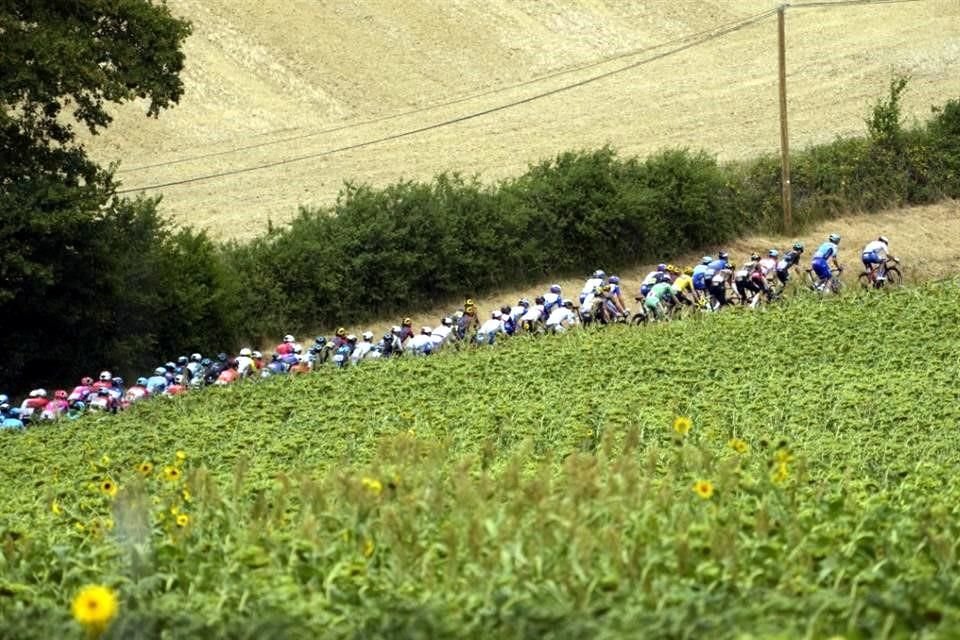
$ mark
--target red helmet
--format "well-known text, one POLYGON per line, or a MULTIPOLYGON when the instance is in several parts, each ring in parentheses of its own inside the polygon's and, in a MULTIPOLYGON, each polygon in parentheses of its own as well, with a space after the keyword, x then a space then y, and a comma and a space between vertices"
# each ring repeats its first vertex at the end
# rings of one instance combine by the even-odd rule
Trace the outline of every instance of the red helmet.
POLYGON ((86 386, 91 386, 94 382, 92 378, 88 376, 81 378, 81 385, 86 386))
POLYGON ((66 391, 61 389, 62 390, 56 390, 54 393, 54 398, 60 400, 65 400, 69 397, 66 391))

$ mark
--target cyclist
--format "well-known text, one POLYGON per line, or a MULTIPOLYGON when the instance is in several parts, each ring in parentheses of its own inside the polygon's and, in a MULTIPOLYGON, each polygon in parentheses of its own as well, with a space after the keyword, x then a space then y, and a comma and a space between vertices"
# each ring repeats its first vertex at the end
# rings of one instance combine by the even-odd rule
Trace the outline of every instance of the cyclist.
MULTIPOLYGON (((544 301, 544 313, 548 316, 554 309, 558 308, 562 305, 561 292, 561 287, 557 284, 553 284, 549 289, 549 291, 543 295, 544 301)), ((614 276, 610 278, 613 280, 614 276)))
POLYGON ((694 289, 698 296, 705 296, 707 291, 707 285, 706 273, 710 264, 714 261, 713 256, 704 256, 701 260, 700 264, 693 268, 691 276, 692 276, 694 289))
MULTIPOLYGON (((187 391, 186 378, 183 373, 175 375, 173 383, 168 386, 164 392, 165 395, 170 396, 180 395, 187 391)), ((227 369, 231 371, 235 369, 227 369)))
POLYGON ((25 425, 23 421, 19 418, 18 410, 11 407, 8 401, 0 404, 0 430, 23 430, 25 425))
POLYGON ((581 298, 591 293, 599 286, 603 285, 606 280, 606 275, 604 271, 598 269, 593 273, 591 277, 587 279, 581 291, 581 298))
MULTIPOLYGON (((346 343, 347 339, 347 330, 343 327, 339 327, 336 331, 331 341, 332 349, 335 351, 341 347, 346 343)), ((283 354, 279 354, 282 356, 283 354)))
POLYGON ((776 269, 776 275, 781 284, 785 285, 789 279, 789 271, 792 267, 799 273, 799 265, 800 257, 804 251, 804 245, 798 241, 793 244, 793 248, 789 251, 777 262, 776 269))
POLYGON ((91 391, 94 393, 98 392, 100 388, 112 388, 112 374, 108 371, 104 370, 99 374, 98 381, 92 384, 91 391))
POLYGON ((504 333, 504 325, 502 319, 502 311, 496 310, 491 313, 491 318, 485 321, 480 327, 476 335, 476 343, 483 345, 493 345, 497 334, 504 333))
POLYGON ((696 296, 692 275, 693 275, 693 268, 687 266, 676 278, 673 283, 678 301, 689 306, 695 304, 696 296))
POLYGON ((667 281, 671 278, 667 269, 668 265, 662 263, 657 265, 656 269, 648 273, 641 282, 640 289, 641 296, 646 296, 654 285, 658 283, 667 281))
POLYGON ((105 411, 116 414, 119 409, 119 402, 110 392, 109 388, 102 387, 92 396, 88 405, 88 409, 95 410, 105 411))
MULTIPOLYGON (((718 268, 714 271, 710 277, 707 284, 709 293, 717 302, 717 308, 725 306, 728 302, 726 295, 726 289, 732 278, 735 269, 735 265, 727 260, 726 254, 721 251, 719 260, 711 263, 710 267, 717 266, 718 268)), ((711 273, 709 267, 707 273, 711 273)))
POLYGON ((165 376, 166 370, 162 367, 157 367, 154 371, 154 375, 148 378, 146 382, 146 387, 149 393, 153 395, 157 395, 161 394, 166 390, 168 383, 165 376))
POLYGON ((615 275, 611 275, 608 281, 608 285, 611 289, 608 293, 608 297, 614 304, 621 315, 625 317, 628 313, 620 285, 620 278, 615 275))
POLYGON ((432 329, 427 326, 422 326, 420 333, 408 342, 404 349, 412 355, 419 356, 431 355, 433 346, 432 335, 432 329))
POLYGON ((466 340, 471 330, 475 331, 480 324, 477 308, 472 299, 466 299, 462 313, 457 322, 457 337, 461 340, 466 340))
POLYGON ((877 274, 878 269, 885 261, 889 259, 896 261, 898 260, 889 253, 889 242, 887 238, 881 235, 875 240, 865 245, 862 251, 862 261, 867 272, 870 276, 871 281, 884 281, 886 273, 877 274))
POLYGON ((511 314, 511 307, 508 305, 503 305, 500 310, 503 329, 505 334, 511 336, 515 334, 518 324, 511 314))
POLYGON ((560 306, 553 309, 548 317, 546 321, 546 330, 556 333, 561 333, 573 326, 577 324, 577 316, 573 310, 573 302, 569 299, 563 299, 560 306))
POLYGON ((520 325, 524 331, 531 332, 535 331, 540 323, 543 321, 544 307, 544 296, 537 296, 534 302, 520 318, 520 325))
POLYGON ((526 297, 519 299, 517 304, 510 309, 510 317, 519 325, 520 320, 529 308, 530 302, 526 297))
POLYGON ((136 382, 136 384, 128 388, 124 395, 123 401, 127 404, 131 404, 147 397, 150 395, 148 388, 148 379, 145 377, 139 377, 136 382))
POLYGON ((361 334, 361 340, 358 341, 350 357, 353 364, 357 363, 362 359, 366 358, 373 348, 372 340, 375 335, 370 331, 366 331, 361 334))
POLYGON ((86 402, 92 391, 93 379, 87 376, 82 378, 79 385, 74 388, 68 397, 68 402, 76 402, 74 401, 86 402))
POLYGON ((240 350, 238 357, 236 359, 236 370, 241 378, 245 378, 256 375, 257 371, 257 367, 253 359, 253 354, 252 349, 248 347, 245 347, 240 350))
POLYGON ((278 344, 275 349, 275 352, 282 356, 290 354, 294 352, 295 345, 295 336, 288 334, 284 336, 282 343, 278 344))
POLYGON ((67 399, 68 395, 65 390, 61 389, 55 391, 53 397, 42 410, 40 416, 40 420, 51 421, 56 420, 66 413, 69 407, 69 403, 67 399))
POLYGON ((834 233, 829 236, 827 242, 822 243, 814 253, 812 258, 811 265, 814 272, 819 279, 817 286, 818 289, 822 289, 832 276, 829 262, 832 261, 837 271, 842 271, 842 268, 838 262, 838 256, 840 236, 834 233))
POLYGON ((772 248, 768 250, 767 255, 759 260, 758 265, 765 279, 770 280, 775 272, 779 256, 779 251, 772 248))
POLYGON ((752 276, 759 268, 760 258, 759 254, 753 253, 748 261, 735 271, 733 277, 734 286, 741 299, 741 304, 747 305, 749 296, 759 294, 759 289, 752 276))
POLYGON ((450 316, 442 318, 440 325, 434 328, 431 333, 431 337, 433 344, 432 351, 438 351, 448 339, 452 332, 453 320, 450 316))
POLYGON ((646 295, 644 299, 644 306, 650 316, 654 319, 659 320, 664 318, 665 307, 672 308, 676 303, 675 295, 676 291, 676 287, 668 282, 659 282, 654 285, 646 295))
POLYGON ((200 353, 193 353, 190 357, 189 362, 187 365, 187 369, 189 373, 189 378, 192 382, 198 375, 202 373, 202 367, 201 362, 203 358, 200 353))

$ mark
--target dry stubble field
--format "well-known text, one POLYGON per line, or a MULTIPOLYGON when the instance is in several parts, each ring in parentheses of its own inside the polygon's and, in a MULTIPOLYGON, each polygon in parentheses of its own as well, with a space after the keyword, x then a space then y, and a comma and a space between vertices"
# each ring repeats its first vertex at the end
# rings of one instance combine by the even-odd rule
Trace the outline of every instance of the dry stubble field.
MULTIPOLYGON (((516 101, 640 61, 665 49, 625 55, 729 24, 775 8, 769 0, 658 1, 622 0, 427 0, 405 3, 382 0, 319 3, 312 0, 169 0, 171 10, 193 21, 194 33, 187 43, 186 93, 180 105, 155 120, 144 120, 142 105, 131 104, 117 110, 115 125, 87 144, 98 161, 120 161, 119 176, 128 190, 262 165, 366 142, 516 101), (516 84, 560 72, 565 73, 520 87, 516 84)), ((146 191, 164 196, 164 211, 178 221, 209 229, 216 237, 252 237, 271 221, 289 220, 300 204, 331 204, 345 179, 382 185, 404 178, 426 179, 443 170, 477 174, 489 181, 523 172, 528 164, 566 150, 611 144, 626 155, 643 155, 668 146, 703 148, 726 160, 778 150, 776 70, 776 16, 720 38, 578 88, 457 124, 354 150, 225 177, 146 191)), ((913 77, 903 107, 909 118, 926 119, 930 107, 960 94, 960 4, 954 0, 921 0, 914 2, 789 10, 787 16, 788 73, 792 144, 797 148, 863 130, 863 119, 873 101, 885 93, 892 71, 913 77)))

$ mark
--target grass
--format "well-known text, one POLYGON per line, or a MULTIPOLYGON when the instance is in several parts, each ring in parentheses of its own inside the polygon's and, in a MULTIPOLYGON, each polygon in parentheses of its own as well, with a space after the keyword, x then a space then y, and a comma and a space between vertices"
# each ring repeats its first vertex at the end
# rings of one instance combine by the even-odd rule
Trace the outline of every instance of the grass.
POLYGON ((81 637, 80 627, 70 619, 69 599, 86 583, 106 583, 120 595, 120 613, 106 637, 287 637, 615 637, 810 638, 949 637, 960 622, 956 506, 960 491, 947 481, 960 467, 956 396, 959 290, 957 281, 824 301, 808 296, 760 313, 734 313, 645 329, 619 327, 539 339, 518 339, 490 348, 208 391, 168 402, 152 402, 118 417, 95 418, 5 436, 0 617, 9 637, 81 637), (693 427, 684 436, 672 428, 676 416, 690 416, 693 427), (102 486, 108 479, 120 487, 114 498, 102 486), (146 477, 137 468, 146 460, 154 465, 146 477))

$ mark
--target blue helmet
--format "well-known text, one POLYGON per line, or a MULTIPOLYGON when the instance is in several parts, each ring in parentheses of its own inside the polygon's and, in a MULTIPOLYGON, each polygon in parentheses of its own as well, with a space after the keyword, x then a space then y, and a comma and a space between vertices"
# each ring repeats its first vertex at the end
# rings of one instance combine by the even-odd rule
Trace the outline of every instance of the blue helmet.
POLYGON ((146 386, 148 381, 146 377, 139 377, 136 382, 137 385, 142 386, 146 386))
POLYGON ((615 275, 611 275, 609 279, 609 283, 614 285, 619 284, 620 280, 618 276, 615 275))
POLYGON ((556 294, 560 294, 561 293, 561 289, 560 285, 556 284, 552 284, 549 290, 552 293, 556 294))
POLYGON ((658 264, 656 270, 660 272, 666 271, 667 265, 663 263, 659 263, 661 264, 658 264))
POLYGON ((779 256, 779 251, 775 249, 771 249, 768 251, 768 255, 773 258, 775 258, 779 256))

